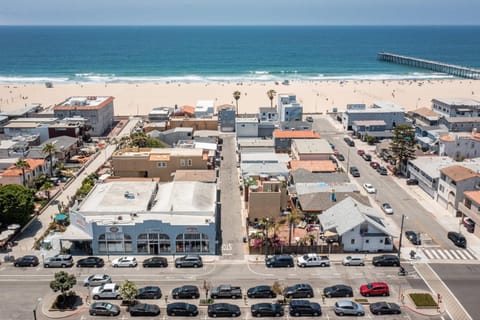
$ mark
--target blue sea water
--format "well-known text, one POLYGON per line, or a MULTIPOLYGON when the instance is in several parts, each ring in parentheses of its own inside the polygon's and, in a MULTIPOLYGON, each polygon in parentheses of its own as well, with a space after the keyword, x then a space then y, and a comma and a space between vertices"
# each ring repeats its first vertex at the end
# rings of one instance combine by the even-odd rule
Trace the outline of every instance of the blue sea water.
POLYGON ((348 79, 443 78, 451 76, 378 61, 375 55, 381 51, 386 51, 454 64, 480 68, 480 26, 433 27, 293 27, 130 27, 18 27, 2 26, 0 30, 0 82, 40 82, 44 81, 71 82, 181 81, 247 81, 348 79))

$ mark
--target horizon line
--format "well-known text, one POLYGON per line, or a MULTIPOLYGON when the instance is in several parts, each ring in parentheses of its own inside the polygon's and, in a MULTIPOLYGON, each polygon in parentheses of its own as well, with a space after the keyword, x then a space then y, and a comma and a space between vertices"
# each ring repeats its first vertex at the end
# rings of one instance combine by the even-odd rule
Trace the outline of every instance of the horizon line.
POLYGON ((180 25, 170 24, 0 24, 0 27, 479 27, 480 24, 337 24, 295 24, 287 25, 265 24, 185 24, 180 25))

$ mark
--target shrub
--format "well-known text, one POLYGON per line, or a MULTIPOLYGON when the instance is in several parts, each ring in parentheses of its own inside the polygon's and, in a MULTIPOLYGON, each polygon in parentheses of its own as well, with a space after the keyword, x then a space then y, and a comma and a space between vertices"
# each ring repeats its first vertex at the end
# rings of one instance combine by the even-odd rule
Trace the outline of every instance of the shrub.
POLYGON ((429 293, 413 293, 409 294, 412 300, 418 308, 419 307, 437 307, 437 303, 429 293))

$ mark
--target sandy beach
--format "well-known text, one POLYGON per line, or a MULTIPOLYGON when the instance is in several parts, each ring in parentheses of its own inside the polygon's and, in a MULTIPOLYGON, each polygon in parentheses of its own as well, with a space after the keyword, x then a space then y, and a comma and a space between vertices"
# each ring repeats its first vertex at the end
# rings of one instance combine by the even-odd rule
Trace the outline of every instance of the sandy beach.
POLYGON ((225 82, 203 83, 182 83, 178 82, 162 83, 90 83, 54 84, 53 88, 47 88, 43 83, 29 84, 0 84, 0 111, 19 110, 32 103, 40 103, 46 108, 54 105, 71 96, 114 96, 115 115, 146 115, 153 107, 195 105, 197 100, 215 100, 216 105, 235 104, 232 93, 237 90, 241 92, 241 97, 238 102, 240 113, 256 113, 258 108, 271 105, 266 93, 270 88, 279 93, 293 93, 304 106, 304 113, 316 113, 330 111, 335 107, 340 111, 345 109, 347 104, 362 103, 370 105, 375 101, 388 101, 404 107, 406 111, 422 107, 431 107, 431 98, 468 98, 480 100, 480 81, 464 79, 441 79, 437 80, 394 80, 374 81, 364 80, 300 82, 293 81, 288 85, 276 84, 272 82, 254 82, 232 83, 225 82))

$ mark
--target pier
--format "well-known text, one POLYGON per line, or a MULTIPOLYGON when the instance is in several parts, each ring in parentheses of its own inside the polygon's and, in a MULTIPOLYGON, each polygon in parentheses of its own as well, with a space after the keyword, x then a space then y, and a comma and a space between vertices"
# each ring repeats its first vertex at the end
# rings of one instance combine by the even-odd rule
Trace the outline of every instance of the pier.
POLYGON ((405 65, 429 70, 453 75, 459 77, 471 79, 480 79, 480 69, 469 68, 457 65, 453 65, 429 60, 422 59, 385 52, 380 52, 377 56, 378 59, 382 61, 405 65))

